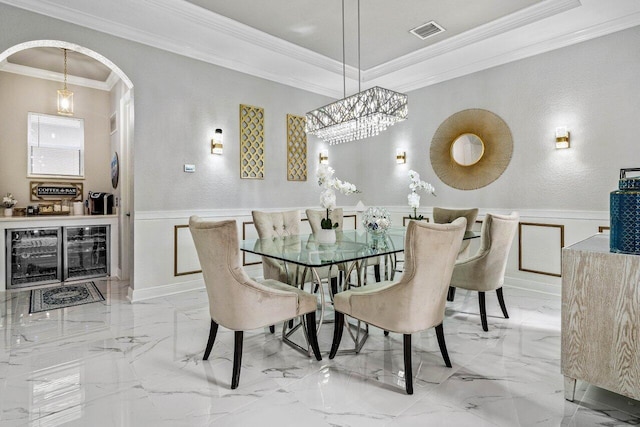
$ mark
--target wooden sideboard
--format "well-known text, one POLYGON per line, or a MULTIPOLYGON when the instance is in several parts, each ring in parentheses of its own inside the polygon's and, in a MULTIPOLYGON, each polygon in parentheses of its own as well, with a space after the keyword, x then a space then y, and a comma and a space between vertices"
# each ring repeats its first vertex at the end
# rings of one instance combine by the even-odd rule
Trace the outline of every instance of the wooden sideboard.
POLYGON ((594 385, 634 399, 640 399, 640 256, 609 253, 609 235, 599 234, 563 249, 561 370, 565 378, 565 398, 573 402, 575 395, 576 380, 582 380, 594 385))

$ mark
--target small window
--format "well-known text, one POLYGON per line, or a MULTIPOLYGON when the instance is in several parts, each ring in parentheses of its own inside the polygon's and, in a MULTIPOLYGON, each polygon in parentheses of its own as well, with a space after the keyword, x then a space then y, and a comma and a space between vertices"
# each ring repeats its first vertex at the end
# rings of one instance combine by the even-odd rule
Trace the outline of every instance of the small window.
POLYGON ((79 178, 84 177, 84 119, 64 117, 35 113, 28 113, 28 176, 44 176, 48 177, 55 176, 68 178, 72 177, 79 178))

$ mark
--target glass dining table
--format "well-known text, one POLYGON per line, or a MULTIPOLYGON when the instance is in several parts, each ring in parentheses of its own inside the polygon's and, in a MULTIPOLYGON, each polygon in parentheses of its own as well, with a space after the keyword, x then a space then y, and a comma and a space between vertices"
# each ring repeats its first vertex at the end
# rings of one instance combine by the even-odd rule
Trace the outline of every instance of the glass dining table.
MULTIPOLYGON (((334 292, 345 290, 352 286, 366 286, 366 272, 367 262, 377 257, 381 257, 385 279, 393 280, 396 269, 397 254, 404 251, 406 227, 391 227, 383 234, 377 235, 361 230, 336 231, 336 242, 332 244, 322 244, 317 242, 313 234, 278 237, 262 239, 247 239, 240 242, 241 251, 281 261, 287 271, 297 273, 286 277, 307 277, 307 273, 311 274, 311 282, 319 289, 320 303, 320 315, 317 330, 319 334, 325 319, 326 297, 322 287, 322 279, 331 277, 334 267, 342 277, 342 285, 338 288, 329 287, 329 296, 332 300, 334 292)), ((368 336, 368 324, 363 330, 358 323, 355 334, 349 326, 347 329, 355 344, 353 351, 358 352, 368 336)), ((311 354, 308 345, 306 349, 288 339, 294 328, 288 334, 286 322, 283 328, 283 341, 307 354, 311 354)), ((464 240, 480 237, 478 233, 467 231, 464 240)))

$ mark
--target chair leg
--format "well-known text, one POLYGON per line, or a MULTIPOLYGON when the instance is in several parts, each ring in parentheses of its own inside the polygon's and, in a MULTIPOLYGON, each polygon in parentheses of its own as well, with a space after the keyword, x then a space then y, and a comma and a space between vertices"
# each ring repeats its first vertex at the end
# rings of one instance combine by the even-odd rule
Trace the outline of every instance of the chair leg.
POLYGON ((376 283, 381 281, 381 273, 380 264, 376 264, 375 266, 374 264, 374 273, 376 283))
POLYGON ((411 350, 411 334, 403 334, 404 352, 405 378, 406 390, 407 394, 412 395, 413 393, 412 363, 411 350))
POLYGON ((330 285, 332 294, 334 295, 338 293, 338 286, 339 284, 338 277, 334 277, 330 279, 330 285))
POLYGON ((216 337, 218 328, 218 324, 212 319, 211 321, 210 332, 203 360, 208 360, 210 354, 216 337))
POLYGON ((446 366, 450 368, 452 367, 448 354, 446 346, 445 338, 443 328, 443 324, 441 323, 435 327, 435 329, 440 350, 446 366))
POLYGON ((500 307, 504 316, 504 317, 508 319, 509 317, 504 300, 503 295, 502 287, 496 290, 497 295, 500 307))
POLYGON ((318 343, 316 331, 316 322, 315 311, 305 314, 306 320, 307 336, 308 336, 310 344, 313 350, 315 356, 318 361, 322 360, 318 343))
POLYGON ((270 325, 269 327, 270 333, 273 333, 271 334, 275 333, 275 327, 274 325, 270 325))
POLYGON ((479 292, 479 302, 480 312, 482 327, 484 331, 488 331, 487 318, 486 314, 485 293, 486 292, 479 292))
POLYGON ((241 367, 242 352, 243 346, 243 331, 235 331, 235 339, 233 369, 233 373, 232 380, 231 389, 235 389, 238 387, 241 367))
POLYGON ((456 292, 456 288, 451 286, 448 289, 447 297, 447 301, 454 301, 455 294, 456 292))
POLYGON ((343 331, 344 327, 344 314, 337 311, 335 312, 334 329, 334 333, 332 347, 330 352, 329 359, 333 359, 335 356, 338 350, 342 336, 343 331))

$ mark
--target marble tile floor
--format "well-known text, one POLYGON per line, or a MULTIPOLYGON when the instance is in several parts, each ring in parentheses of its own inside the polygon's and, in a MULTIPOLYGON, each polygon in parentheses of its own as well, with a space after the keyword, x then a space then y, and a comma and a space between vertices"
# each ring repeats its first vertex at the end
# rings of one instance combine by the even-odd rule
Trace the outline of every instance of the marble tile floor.
MULTIPOLYGON (((380 329, 371 328, 369 339, 359 355, 339 355, 331 362, 326 354, 321 362, 305 357, 282 343, 279 329, 274 336, 266 329, 245 333, 243 360, 239 389, 230 390, 234 334, 221 328, 209 361, 201 361, 209 329, 208 303, 204 289, 132 304, 126 301, 126 283, 104 280, 96 282, 107 301, 29 315, 29 291, 0 292, 0 426, 249 426, 253 425, 278 426, 609 426, 640 424, 640 403, 580 382, 575 404, 564 400, 560 365, 560 297, 505 287, 505 298, 511 319, 502 319, 496 299, 488 294, 489 333, 481 330, 476 294, 459 290, 454 303, 448 303, 444 327, 453 369, 444 366, 433 330, 413 335, 414 396, 404 394, 402 337, 396 334, 385 337, 380 329)), ((320 332, 320 347, 325 352, 330 348, 333 325, 328 324, 320 332)), ((342 346, 349 344, 345 333, 342 346)))

